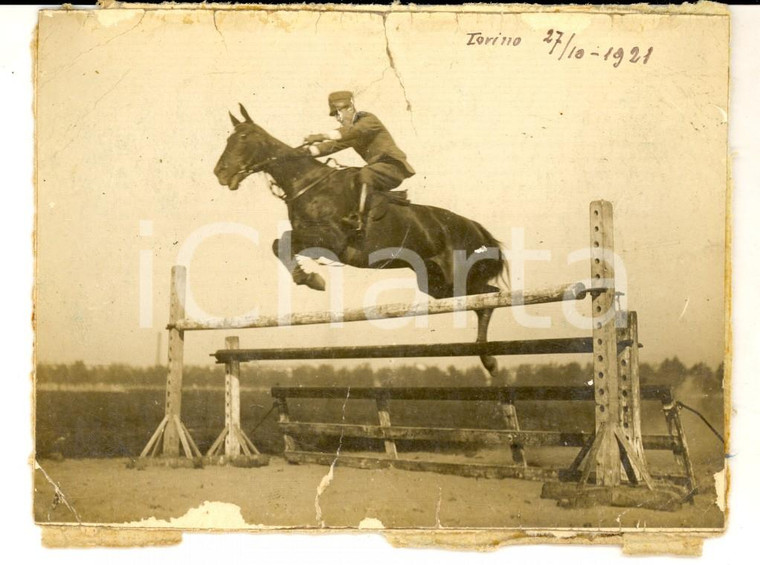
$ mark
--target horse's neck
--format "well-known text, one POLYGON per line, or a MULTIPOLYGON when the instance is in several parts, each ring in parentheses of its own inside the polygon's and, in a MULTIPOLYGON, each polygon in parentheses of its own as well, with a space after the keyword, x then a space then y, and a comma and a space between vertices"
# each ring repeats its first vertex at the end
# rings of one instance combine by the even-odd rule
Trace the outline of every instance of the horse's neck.
POLYGON ((291 158, 288 155, 295 151, 295 150, 282 143, 282 147, 278 147, 278 153, 282 158, 274 161, 266 170, 272 177, 279 187, 285 192, 286 196, 291 196, 301 189, 303 185, 307 184, 319 176, 326 166, 315 159, 307 157, 291 158))

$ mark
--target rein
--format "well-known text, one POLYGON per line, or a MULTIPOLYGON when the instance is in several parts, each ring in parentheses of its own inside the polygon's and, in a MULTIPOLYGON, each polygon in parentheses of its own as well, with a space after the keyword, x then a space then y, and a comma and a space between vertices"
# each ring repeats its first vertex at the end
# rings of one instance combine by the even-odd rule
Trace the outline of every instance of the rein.
MULTIPOLYGON (((291 202, 301 196, 309 190, 325 180, 340 169, 332 169, 324 175, 318 178, 292 196, 280 195, 273 190, 274 186, 281 188, 272 178, 269 179, 270 191, 274 195, 285 202, 291 202)), ((267 166, 279 160, 294 159, 306 157, 308 155, 296 154, 289 154, 291 155, 273 156, 268 158, 260 162, 239 171, 246 176, 260 172, 265 172, 267 166)))
POLYGON ((305 187, 301 189, 294 195, 290 197, 282 197, 282 201, 291 202, 301 196, 306 192, 326 179, 339 170, 340 169, 332 169, 324 175, 318 178, 314 181, 305 187))

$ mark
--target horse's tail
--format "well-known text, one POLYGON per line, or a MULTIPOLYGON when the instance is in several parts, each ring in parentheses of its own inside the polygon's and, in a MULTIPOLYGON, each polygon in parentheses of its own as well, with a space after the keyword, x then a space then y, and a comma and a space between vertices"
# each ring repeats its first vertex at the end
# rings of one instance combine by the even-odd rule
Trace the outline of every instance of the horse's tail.
POLYGON ((498 258, 494 263, 495 270, 489 270, 490 279, 501 280, 507 292, 511 288, 510 281, 510 271, 507 256, 502 242, 497 239, 486 229, 482 225, 477 224, 486 242, 485 245, 488 248, 496 248, 498 251, 498 258))
POLYGON ((499 276, 500 280, 504 283, 505 290, 509 291, 511 288, 511 284, 509 264, 505 251, 503 247, 502 243, 497 241, 499 245, 499 256, 502 266, 499 276))

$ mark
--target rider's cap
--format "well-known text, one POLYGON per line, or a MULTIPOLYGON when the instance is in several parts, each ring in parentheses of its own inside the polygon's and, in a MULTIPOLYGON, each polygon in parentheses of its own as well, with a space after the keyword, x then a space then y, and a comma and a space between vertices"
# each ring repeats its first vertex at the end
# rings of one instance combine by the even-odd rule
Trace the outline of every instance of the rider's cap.
POLYGON ((328 102, 330 111, 330 116, 335 116, 337 112, 338 106, 344 107, 352 103, 353 97, 353 93, 349 91, 338 91, 329 94, 328 98, 328 102))

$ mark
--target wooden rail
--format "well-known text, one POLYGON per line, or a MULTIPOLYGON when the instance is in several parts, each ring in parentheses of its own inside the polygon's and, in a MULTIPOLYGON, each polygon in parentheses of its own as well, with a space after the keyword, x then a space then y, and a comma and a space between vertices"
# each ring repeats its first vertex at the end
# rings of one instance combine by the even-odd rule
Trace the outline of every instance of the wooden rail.
MULTIPOLYGON (((281 432, 291 435, 305 435, 347 437, 389 440, 425 441, 476 443, 486 445, 504 445, 517 444, 534 447, 583 447, 593 436, 592 434, 555 431, 529 430, 504 430, 400 426, 385 427, 377 425, 300 422, 280 423, 281 432)), ((661 450, 674 450, 678 445, 670 435, 643 435, 642 440, 644 449, 661 450)))
POLYGON ((388 358, 477 356, 484 355, 531 355, 589 353, 593 351, 592 338, 565 338, 558 339, 511 341, 501 341, 478 343, 422 344, 401 344, 377 346, 356 346, 309 348, 273 348, 261 349, 219 350, 211 354, 220 364, 233 360, 243 362, 269 360, 343 359, 388 358))
MULTIPOLYGON (((274 399, 297 398, 351 399, 372 400, 383 398, 391 400, 435 400, 458 401, 498 401, 508 397, 515 401, 545 401, 549 400, 566 401, 576 400, 586 401, 595 399, 593 387, 587 386, 545 386, 485 387, 349 387, 334 386, 336 387, 271 387, 271 394, 274 399)), ((672 393, 670 387, 654 385, 641 386, 641 398, 645 400, 659 400, 664 403, 672 402, 672 393)))
POLYGON ((395 303, 362 308, 354 308, 336 312, 323 311, 291 314, 282 316, 258 316, 198 319, 182 318, 169 323, 167 327, 183 331, 222 329, 243 329, 366 321, 371 320, 443 314, 447 313, 550 303, 565 301, 580 300, 591 294, 602 293, 610 287, 602 281, 593 280, 593 283, 575 282, 532 291, 499 292, 427 301, 415 304, 403 303, 395 303))

